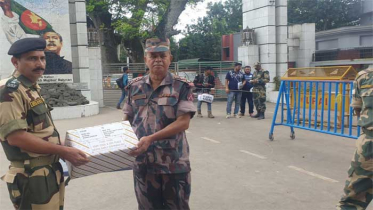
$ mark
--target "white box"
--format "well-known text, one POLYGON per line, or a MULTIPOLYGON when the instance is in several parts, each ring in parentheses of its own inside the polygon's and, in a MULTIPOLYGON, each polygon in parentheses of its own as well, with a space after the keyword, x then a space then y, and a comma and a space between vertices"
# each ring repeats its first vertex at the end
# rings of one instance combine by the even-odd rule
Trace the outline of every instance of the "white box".
POLYGON ((131 170, 135 158, 129 155, 130 150, 134 150, 138 142, 138 140, 129 122, 127 121, 120 122, 85 128, 67 131, 65 141, 65 145, 79 149, 86 153, 91 162, 75 168, 71 163, 67 162, 68 169, 71 179, 87 176, 100 173, 124 170, 131 170))

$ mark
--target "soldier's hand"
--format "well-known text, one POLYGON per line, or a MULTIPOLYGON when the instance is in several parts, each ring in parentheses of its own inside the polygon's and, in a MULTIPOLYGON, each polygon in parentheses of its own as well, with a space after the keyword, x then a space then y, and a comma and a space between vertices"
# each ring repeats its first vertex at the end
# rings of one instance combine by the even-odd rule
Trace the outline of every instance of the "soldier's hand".
POLYGON ((146 152, 152 141, 151 140, 149 136, 144 136, 146 137, 142 137, 137 145, 137 148, 134 150, 130 152, 130 155, 135 157, 145 152, 146 152))
POLYGON ((225 91, 228 95, 229 93, 230 92, 228 88, 226 88, 225 91))
POLYGON ((361 109, 359 108, 354 108, 354 111, 358 118, 359 116, 360 118, 361 109))
POLYGON ((84 152, 78 149, 70 147, 66 147, 64 152, 61 154, 60 155, 62 158, 68 161, 74 165, 74 166, 78 166, 83 165, 89 162, 91 160, 89 160, 84 152))

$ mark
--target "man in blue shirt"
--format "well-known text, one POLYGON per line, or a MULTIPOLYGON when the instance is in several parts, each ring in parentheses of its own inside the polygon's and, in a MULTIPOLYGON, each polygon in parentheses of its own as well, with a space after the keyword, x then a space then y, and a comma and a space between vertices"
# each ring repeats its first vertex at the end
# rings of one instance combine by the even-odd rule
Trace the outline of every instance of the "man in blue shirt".
POLYGON ((228 93, 228 98, 226 111, 227 113, 226 118, 228 119, 232 117, 231 115, 231 111, 233 100, 235 101, 234 116, 236 118, 241 118, 238 114, 239 108, 241 102, 242 92, 242 88, 246 83, 243 73, 241 71, 242 64, 240 63, 235 63, 235 67, 234 70, 229 71, 226 76, 225 87, 227 95, 228 93))
POLYGON ((128 84, 128 75, 129 71, 128 67, 122 67, 123 75, 122 77, 123 81, 123 88, 121 88, 122 92, 121 98, 120 99, 118 103, 116 108, 119 109, 121 109, 121 107, 120 107, 122 102, 124 101, 126 93, 125 88, 128 84))
POLYGON ((246 101, 248 101, 249 109, 249 115, 252 116, 253 114, 253 110, 254 106, 252 98, 252 92, 250 92, 253 86, 249 81, 251 81, 253 77, 253 75, 251 72, 251 67, 249 66, 245 66, 244 71, 244 76, 246 83, 243 87, 242 90, 243 90, 242 93, 241 103, 240 116, 244 116, 245 112, 245 105, 246 101))

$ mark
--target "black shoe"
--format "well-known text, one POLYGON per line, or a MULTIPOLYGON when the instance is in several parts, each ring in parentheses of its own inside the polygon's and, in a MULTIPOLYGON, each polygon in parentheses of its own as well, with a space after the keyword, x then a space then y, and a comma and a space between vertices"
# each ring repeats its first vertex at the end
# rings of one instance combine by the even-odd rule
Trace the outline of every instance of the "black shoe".
POLYGON ((117 109, 121 109, 120 105, 117 105, 116 109, 117 107, 117 109))
POLYGON ((259 117, 256 119, 259 120, 265 119, 264 112, 260 112, 259 117))
POLYGON ((251 117, 254 118, 258 118, 260 116, 260 112, 258 111, 257 110, 257 114, 251 117))

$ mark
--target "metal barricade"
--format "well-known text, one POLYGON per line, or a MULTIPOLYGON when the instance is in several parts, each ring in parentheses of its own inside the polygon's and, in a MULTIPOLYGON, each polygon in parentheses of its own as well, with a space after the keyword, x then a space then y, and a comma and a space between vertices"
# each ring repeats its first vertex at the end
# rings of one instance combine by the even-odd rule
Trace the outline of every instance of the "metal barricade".
POLYGON ((274 140, 274 127, 282 125, 290 127, 290 135, 291 139, 295 138, 294 128, 298 128, 316 132, 351 138, 357 139, 360 134, 360 128, 357 124, 357 119, 353 119, 353 109, 350 105, 352 99, 353 81, 330 81, 310 80, 306 81, 302 80, 289 80, 281 82, 279 93, 269 135, 270 141, 274 140), (278 114, 281 114, 278 120, 278 114))

